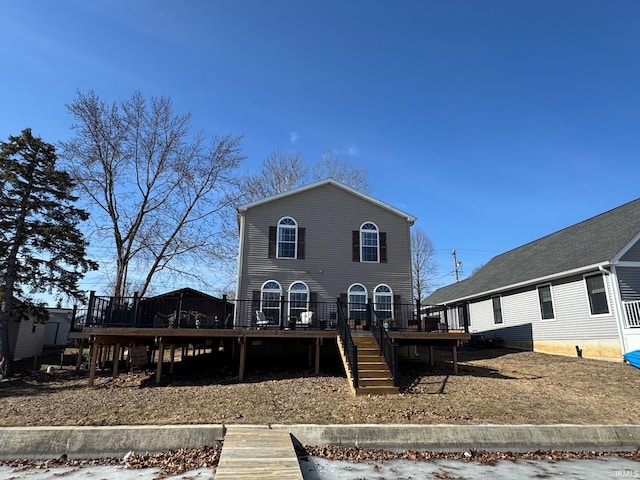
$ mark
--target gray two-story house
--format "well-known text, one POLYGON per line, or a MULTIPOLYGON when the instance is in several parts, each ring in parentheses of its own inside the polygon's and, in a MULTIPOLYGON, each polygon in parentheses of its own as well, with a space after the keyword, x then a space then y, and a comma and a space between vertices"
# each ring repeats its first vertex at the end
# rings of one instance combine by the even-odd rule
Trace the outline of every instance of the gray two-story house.
POLYGON ((315 311, 316 317, 323 316, 321 304, 336 304, 339 298, 348 307, 347 318, 360 320, 369 304, 385 317, 394 318, 400 304, 412 304, 412 289, 410 243, 410 228, 416 220, 413 216, 332 179, 326 179, 244 205, 237 208, 240 236, 238 271, 237 300, 251 304, 250 308, 238 308, 235 322, 238 326, 254 320, 256 311, 262 312, 270 325, 284 318, 300 322, 303 311, 315 311))

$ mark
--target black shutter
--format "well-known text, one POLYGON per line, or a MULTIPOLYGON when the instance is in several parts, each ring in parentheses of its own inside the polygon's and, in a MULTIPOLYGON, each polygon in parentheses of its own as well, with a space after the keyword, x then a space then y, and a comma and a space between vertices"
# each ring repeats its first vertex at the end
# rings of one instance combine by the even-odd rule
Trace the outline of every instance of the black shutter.
POLYGON ((360 260, 360 232, 358 231, 352 231, 352 261, 357 262, 361 261, 360 260))
POLYGON ((297 258, 300 259, 304 259, 305 257, 305 228, 298 228, 298 233, 297 254, 297 258))
POLYGON ((380 248, 380 262, 383 263, 387 263, 387 241, 386 232, 380 232, 379 234, 380 248))
POLYGON ((268 258, 275 258, 276 256, 276 243, 277 227, 273 226, 270 226, 269 229, 268 255, 268 258))
POLYGON ((402 313, 401 296, 399 295, 393 295, 394 311, 394 317, 398 322, 402 317, 402 313))

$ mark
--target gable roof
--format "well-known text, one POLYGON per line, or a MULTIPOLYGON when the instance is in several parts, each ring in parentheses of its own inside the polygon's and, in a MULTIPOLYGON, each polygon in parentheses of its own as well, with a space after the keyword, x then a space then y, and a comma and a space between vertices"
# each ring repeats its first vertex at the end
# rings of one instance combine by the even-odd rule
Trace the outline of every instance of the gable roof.
POLYGON ((555 278, 610 265, 612 261, 640 232, 640 198, 628 203, 492 258, 488 263, 467 279, 438 289, 427 298, 427 303, 434 305, 460 301, 527 285, 541 283, 555 278))
POLYGON ((291 196, 313 189, 326 185, 332 185, 341 189, 366 201, 380 207, 406 219, 411 226, 416 220, 415 217, 390 205, 354 189, 342 183, 331 178, 327 178, 310 184, 295 188, 291 190, 268 197, 252 202, 237 207, 238 213, 242 214, 251 208, 276 200, 291 196))

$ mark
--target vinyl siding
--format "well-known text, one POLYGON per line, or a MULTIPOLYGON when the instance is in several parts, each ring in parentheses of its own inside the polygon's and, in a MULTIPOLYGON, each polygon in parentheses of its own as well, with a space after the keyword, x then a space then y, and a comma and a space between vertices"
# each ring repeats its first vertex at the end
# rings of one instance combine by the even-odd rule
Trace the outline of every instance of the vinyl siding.
POLYGON ((26 320, 17 322, 12 320, 9 323, 10 346, 13 353, 13 360, 20 360, 25 358, 29 358, 42 353, 44 335, 47 324, 35 323, 35 332, 31 332, 34 324, 32 320, 26 320))
POLYGON ((620 260, 623 261, 636 262, 640 262, 640 242, 636 242, 621 258, 620 260))
POLYGON ((276 280, 282 285, 284 295, 294 281, 304 281, 318 296, 318 301, 334 301, 354 283, 361 283, 367 288, 369 297, 376 286, 383 283, 388 285, 395 295, 400 295, 402 303, 411 303, 410 237, 407 219, 332 185, 328 184, 316 188, 249 208, 245 213, 245 225, 239 287, 239 299, 251 299, 251 291, 258 290, 266 280, 276 280), (306 231, 305 259, 286 259, 268 258, 268 239, 269 227, 275 225, 282 216, 290 216, 306 231), (364 221, 373 221, 387 236, 387 263, 361 263, 352 261, 352 230, 358 230, 364 221))
POLYGON ((617 267, 616 272, 618 279, 620 292, 622 300, 627 302, 640 300, 640 268, 632 267, 617 267))
POLYGON ((470 304, 470 308, 472 331, 491 333, 506 340, 530 340, 617 339, 618 335, 614 313, 615 304, 612 300, 611 275, 604 276, 610 313, 606 315, 591 316, 584 278, 580 275, 551 284, 555 319, 551 320, 542 320, 540 310, 537 287, 533 287, 503 294, 502 299, 503 324, 499 325, 494 324, 491 297, 470 304))

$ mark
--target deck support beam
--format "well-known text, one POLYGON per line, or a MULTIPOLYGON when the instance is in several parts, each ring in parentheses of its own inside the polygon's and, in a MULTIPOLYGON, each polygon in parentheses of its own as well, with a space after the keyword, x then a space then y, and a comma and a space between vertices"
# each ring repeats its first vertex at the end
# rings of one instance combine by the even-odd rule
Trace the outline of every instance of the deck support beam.
POLYGON ((120 351, 121 345, 117 342, 114 347, 113 362, 113 368, 112 377, 115 379, 118 375, 120 356, 120 351))
POLYGON ((97 338, 93 336, 93 342, 91 346, 91 357, 90 368, 89 381, 88 385, 93 387, 96 373, 96 366, 98 354, 98 347, 97 338))
POLYGON ((175 343, 172 343, 170 347, 170 371, 169 369, 170 374, 173 374, 174 372, 175 356, 175 343))
POLYGON ((320 370, 320 349, 322 342, 321 338, 317 336, 316 340, 315 349, 315 374, 319 376, 320 370))
POLYGON ((458 374, 458 370, 457 351, 457 345, 455 342, 452 346, 452 358, 454 374, 458 374))
POLYGON ((162 367, 164 355, 164 342, 162 338, 159 338, 158 343, 158 356, 157 360, 156 379, 155 383, 158 384, 160 383, 162 371, 162 367))
POLYGON ((241 383, 244 379, 244 373, 246 362, 246 351, 247 345, 245 337, 240 337, 238 340, 240 344, 240 351, 239 374, 239 380, 241 383))

